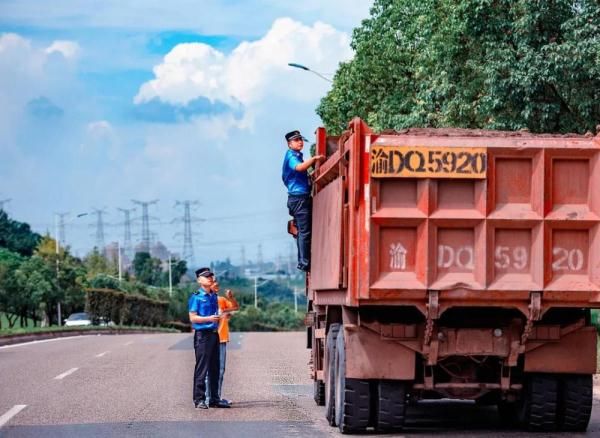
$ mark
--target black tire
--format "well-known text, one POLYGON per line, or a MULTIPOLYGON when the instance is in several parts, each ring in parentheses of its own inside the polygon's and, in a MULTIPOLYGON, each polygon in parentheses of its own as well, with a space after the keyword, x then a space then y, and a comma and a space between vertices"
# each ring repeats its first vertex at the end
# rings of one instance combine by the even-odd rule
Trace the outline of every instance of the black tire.
POLYGON ((406 383, 402 381, 384 380, 380 380, 378 386, 377 410, 376 415, 376 430, 383 432, 397 432, 403 430, 406 413, 406 383))
POLYGON ((521 417, 524 425, 529 431, 553 431, 557 429, 558 388, 558 379, 555 375, 547 374, 532 374, 526 379, 522 404, 522 413, 521 417))
POLYGON ((327 335, 325 348, 324 359, 325 380, 324 385, 324 401, 326 416, 326 418, 330 426, 336 426, 335 419, 335 357, 336 341, 340 328, 340 324, 335 323, 330 325, 329 331, 327 335))
POLYGON ((325 404, 325 385, 323 381, 319 380, 314 380, 314 397, 315 403, 319 406, 324 406, 325 404))
POLYGON ((559 394, 558 419, 559 429, 565 431, 582 432, 586 430, 591 417, 593 397, 593 379, 592 375, 566 375, 561 378, 559 394))
POLYGON ((346 366, 345 347, 343 330, 341 330, 337 337, 335 357, 336 368, 335 389, 335 411, 336 423, 340 431, 344 434, 365 431, 368 426, 370 418, 370 386, 368 380, 355 379, 345 378, 346 366))
POLYGON ((499 423, 502 428, 513 428, 519 426, 519 405, 515 402, 510 402, 503 400, 497 403, 499 423))

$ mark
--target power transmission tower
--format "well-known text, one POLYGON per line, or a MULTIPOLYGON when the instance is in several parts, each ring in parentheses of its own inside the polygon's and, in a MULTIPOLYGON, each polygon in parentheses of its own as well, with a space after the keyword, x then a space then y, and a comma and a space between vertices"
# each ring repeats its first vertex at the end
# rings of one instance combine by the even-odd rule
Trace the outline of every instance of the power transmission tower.
POLYGON ((60 213, 55 213, 58 218, 58 237, 57 235, 59 245, 63 247, 67 246, 66 245, 65 226, 65 217, 69 215, 69 212, 62 212, 60 213))
POLYGON ((125 255, 131 260, 133 259, 133 250, 131 238, 131 213, 137 210, 134 208, 128 209, 122 208, 116 208, 124 214, 124 231, 123 250, 125 255))
POLYGON ((7 199, 0 200, 0 210, 4 210, 4 208, 5 204, 6 204, 11 201, 11 198, 7 198, 7 199))
POLYGON ((182 259, 188 263, 188 266, 194 266, 193 234, 191 224, 194 222, 198 222, 203 221, 203 219, 192 217, 191 214, 192 207, 198 206, 200 201, 193 201, 187 200, 185 201, 176 201, 175 207, 182 206, 184 207, 184 213, 183 217, 175 218, 171 223, 179 222, 183 222, 184 226, 184 233, 177 233, 176 236, 180 236, 183 234, 183 240, 182 259))
POLYGON ((141 245, 141 251, 150 253, 151 237, 150 228, 149 223, 150 219, 157 219, 152 217, 150 217, 148 213, 148 206, 158 203, 158 199, 146 202, 136 200, 132 200, 133 203, 142 206, 142 231, 141 238, 142 236, 141 245))
POLYGON ((91 210, 93 214, 96 215, 96 231, 95 235, 96 241, 96 247, 99 252, 104 255, 105 253, 104 224, 103 215, 108 212, 104 209, 99 209, 95 208, 91 210))
POLYGON ((241 248, 241 270, 242 276, 246 276, 245 275, 246 263, 247 265, 246 259, 245 246, 242 245, 241 248))
POLYGON ((276 271, 278 276, 279 276, 281 271, 283 267, 282 256, 281 254, 278 254, 277 257, 276 271))
POLYGON ((263 257, 262 248, 262 244, 259 243, 258 245, 257 252, 257 268, 259 272, 262 271, 263 263, 263 257))

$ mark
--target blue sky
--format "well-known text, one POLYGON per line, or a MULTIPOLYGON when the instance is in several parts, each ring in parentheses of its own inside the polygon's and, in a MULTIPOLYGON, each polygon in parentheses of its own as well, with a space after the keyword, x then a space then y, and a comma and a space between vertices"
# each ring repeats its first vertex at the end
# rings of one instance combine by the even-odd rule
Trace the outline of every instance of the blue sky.
MULTIPOLYGON (((196 265, 229 256, 236 264, 240 259, 240 247, 245 245, 247 259, 255 259, 258 243, 262 244, 265 260, 288 255, 291 240, 286 233, 286 194, 279 175, 284 148, 283 133, 298 128, 311 140, 319 121, 313 110, 330 85, 314 75, 287 67, 287 62, 299 62, 325 73, 333 73, 339 62, 352 57, 349 45, 352 29, 367 17, 371 1, 212 0, 140 1, 3 0, 0 4, 0 153, 0 199, 13 198, 5 207, 14 218, 31 223, 38 232, 53 231, 54 212, 71 212, 65 235, 74 252, 83 256, 96 242, 93 216, 74 219, 76 214, 106 207, 105 242, 123 240, 122 216, 116 207, 132 208, 131 199, 160 200, 150 213, 159 219, 151 229, 174 253, 182 250, 181 225, 170 223, 184 212, 174 207, 176 200, 199 200, 201 204, 193 215, 206 220, 195 224, 194 248, 196 265)), ((132 231, 138 234, 142 223, 135 222, 132 231)))

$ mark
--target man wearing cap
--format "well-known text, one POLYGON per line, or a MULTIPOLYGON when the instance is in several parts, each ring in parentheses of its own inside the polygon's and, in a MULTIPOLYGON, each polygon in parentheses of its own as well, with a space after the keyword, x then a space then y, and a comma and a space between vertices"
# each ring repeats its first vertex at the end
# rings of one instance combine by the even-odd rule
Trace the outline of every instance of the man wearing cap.
POLYGON ((310 270, 310 253, 312 218, 312 209, 311 188, 307 170, 317 162, 326 159, 321 155, 317 155, 304 161, 302 151, 306 139, 296 130, 287 133, 285 136, 288 146, 283 162, 282 171, 282 179, 288 191, 288 200, 287 205, 290 215, 294 218, 298 231, 297 239, 298 255, 298 269, 306 272, 310 270))
MULTIPOLYGON (((220 289, 220 285, 215 276, 212 287, 212 292, 218 296, 218 301, 219 313, 221 316, 218 331, 220 343, 220 349, 219 354, 220 362, 219 375, 218 394, 216 398, 228 404, 232 404, 226 399, 222 398, 222 385, 226 366, 227 350, 227 345, 229 342, 229 320, 234 312, 240 309, 239 304, 234 296, 233 292, 229 289, 226 290, 225 296, 219 296, 220 289)), ((207 394, 207 401, 212 397, 209 385, 206 392, 207 394)), ((206 380, 208 386, 209 375, 207 375, 206 380)))
POLYGON ((204 267, 195 271, 199 289, 191 295, 188 302, 189 318, 195 331, 194 336, 194 346, 196 362, 194 372, 193 398, 194 406, 200 409, 208 409, 208 407, 229 408, 229 404, 216 398, 218 391, 219 363, 219 342, 218 327, 220 319, 218 308, 218 297, 212 290, 214 275, 209 268, 204 267), (215 395, 207 405, 205 401, 206 391, 206 384, 205 379, 208 374, 209 378, 210 393, 215 395))

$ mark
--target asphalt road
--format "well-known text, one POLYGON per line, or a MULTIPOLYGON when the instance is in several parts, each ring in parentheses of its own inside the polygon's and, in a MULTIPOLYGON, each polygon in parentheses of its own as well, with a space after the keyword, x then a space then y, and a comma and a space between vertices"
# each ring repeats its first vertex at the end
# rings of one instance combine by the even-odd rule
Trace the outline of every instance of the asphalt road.
MULTIPOLYGON (((191 401, 193 361, 192 335, 180 334, 89 336, 0 348, 0 437, 148 437, 152 436, 185 437, 314 437, 339 436, 337 430, 329 427, 325 421, 323 408, 316 406, 312 398, 312 384, 307 371, 308 351, 304 349, 305 337, 304 333, 249 333, 234 335, 228 351, 228 366, 222 395, 233 402, 232 409, 195 410, 191 401)), ((529 435, 519 431, 502 429, 494 408, 479 407, 465 402, 431 402, 409 410, 409 425, 404 436, 432 437, 442 435, 450 437, 493 436, 520 437, 529 435)), ((572 436, 600 436, 600 391, 596 391, 593 418, 587 433, 572 436)))

